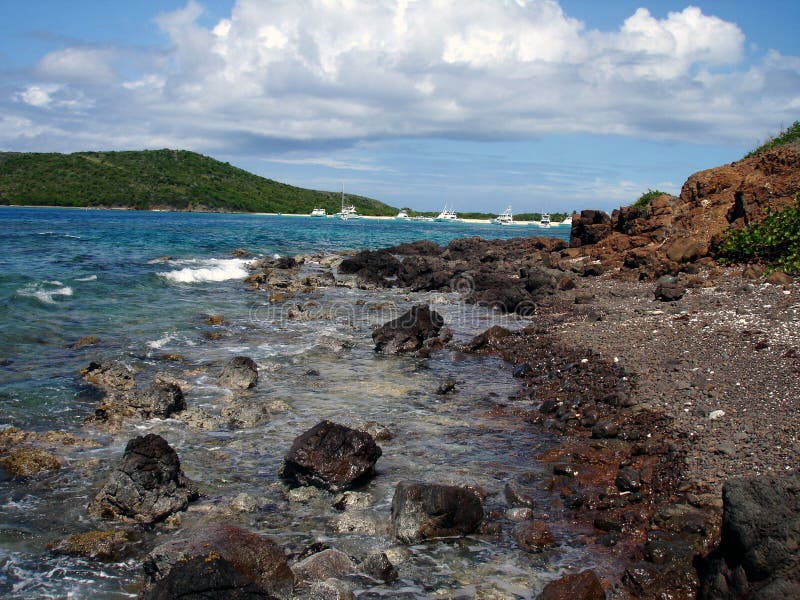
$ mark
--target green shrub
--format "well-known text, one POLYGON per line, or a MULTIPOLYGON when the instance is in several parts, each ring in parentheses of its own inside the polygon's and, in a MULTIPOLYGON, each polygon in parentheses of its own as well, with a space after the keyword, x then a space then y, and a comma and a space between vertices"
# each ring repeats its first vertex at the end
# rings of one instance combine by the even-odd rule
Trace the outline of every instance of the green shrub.
POLYGON ((756 261, 765 263, 787 273, 800 273, 800 192, 795 197, 795 204, 777 212, 769 212, 765 218, 742 229, 731 229, 725 233, 717 250, 717 256, 724 262, 739 262, 756 261))
POLYGON ((647 215, 647 210, 653 199, 666 194, 666 193, 659 190, 649 189, 639 197, 636 202, 631 205, 631 208, 635 210, 636 216, 643 217, 647 215))
POLYGON ((800 121, 795 121, 793 124, 776 136, 772 137, 766 142, 746 155, 745 158, 748 158, 770 149, 788 144, 796 141, 800 141, 800 121))

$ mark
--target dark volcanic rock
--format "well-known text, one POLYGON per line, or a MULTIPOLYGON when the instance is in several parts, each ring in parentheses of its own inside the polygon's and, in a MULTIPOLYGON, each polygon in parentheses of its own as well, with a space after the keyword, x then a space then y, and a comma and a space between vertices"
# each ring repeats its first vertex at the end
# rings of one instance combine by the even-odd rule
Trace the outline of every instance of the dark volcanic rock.
POLYGON ((605 600, 606 596, 605 592, 599 579, 595 572, 591 570, 586 570, 577 574, 569 574, 547 584, 541 593, 537 596, 537 600, 605 600))
POLYGON ((285 458, 281 473, 282 477, 298 485, 312 485, 334 491, 344 491, 364 483, 375 475, 375 464, 382 452, 369 434, 324 420, 295 439, 293 444, 285 458))
MULTIPOLYGON (((232 525, 211 525, 200 535, 187 539, 171 541, 157 547, 145 558, 144 569, 148 579, 148 585, 158 589, 162 587, 159 583, 169 576, 173 570, 193 559, 199 558, 205 560, 212 556, 222 559, 230 565, 231 569, 247 580, 256 584, 270 594, 282 598, 290 597, 295 581, 294 575, 288 564, 283 550, 269 538, 232 525)), ((203 573, 199 570, 196 574, 198 585, 202 582, 203 573)), ((213 583, 214 577, 212 572, 207 583, 213 583)))
POLYGON ((387 283, 386 278, 395 276, 399 273, 401 264, 399 260, 393 256, 393 254, 387 250, 378 250, 376 251, 364 250, 342 261, 339 267, 340 272, 346 274, 355 274, 367 281, 382 285, 387 283))
POLYGON ((167 418, 175 413, 186 409, 186 403, 181 389, 177 384, 166 382, 158 382, 148 389, 140 392, 131 393, 127 396, 129 406, 143 416, 147 418, 167 418))
POLYGON ((373 552, 365 558, 363 562, 359 564, 359 570, 375 579, 389 583, 398 579, 399 575, 397 570, 384 552, 373 552))
POLYGON ((445 321, 437 312, 433 311, 426 305, 415 305, 410 310, 399 317, 380 326, 373 332, 372 337, 376 345, 374 351, 388 354, 420 351, 426 344, 430 346, 433 341, 437 339, 445 321))
POLYGON ((522 548, 530 552, 541 552, 555 544, 555 540, 547 524, 541 521, 525 521, 516 525, 512 533, 513 537, 522 548))
POLYGON ((244 389, 249 389, 256 385, 258 378, 258 369, 256 364, 250 357, 238 356, 233 358, 224 366, 219 378, 220 385, 233 388, 244 389))
POLYGON ((460 487, 409 481, 401 481, 397 486, 392 503, 391 515, 392 533, 401 542, 411 544, 427 539, 467 535, 477 529, 483 517, 483 509, 481 501, 472 491, 460 487))
POLYGON ((701 568, 701 591, 699 597, 706 600, 776 600, 786 598, 800 598, 800 487, 800 475, 795 473, 782 476, 768 476, 727 481, 723 488, 723 520, 721 541, 718 548, 701 568))
POLYGON ((206 600, 210 599, 227 600, 277 600, 275 596, 270 594, 253 580, 236 570, 231 563, 212 552, 205 556, 197 556, 180 562, 174 566, 166 577, 158 581, 153 588, 139 597, 145 600, 206 600))
POLYGON ((190 501, 197 498, 198 494, 193 483, 184 476, 177 454, 162 437, 154 434, 134 438, 128 442, 121 463, 88 507, 90 513, 107 519, 118 519, 143 523, 153 523, 164 519, 173 513, 185 509, 190 501))

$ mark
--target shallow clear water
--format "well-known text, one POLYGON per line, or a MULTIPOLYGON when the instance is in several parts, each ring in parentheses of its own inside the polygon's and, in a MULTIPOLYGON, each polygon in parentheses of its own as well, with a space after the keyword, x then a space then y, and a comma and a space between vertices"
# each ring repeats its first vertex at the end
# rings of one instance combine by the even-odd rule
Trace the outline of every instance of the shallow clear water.
MULTIPOLYGON (((502 237, 543 232, 536 228, 362 220, 345 222, 300 217, 0 208, 0 230, 6 250, 0 258, 0 424, 35 430, 64 429, 101 441, 100 449, 67 451, 63 470, 24 482, 0 482, 0 595, 7 597, 125 597, 135 593, 140 573, 140 554, 176 533, 159 529, 139 535, 128 560, 120 563, 100 563, 50 555, 45 547, 52 539, 98 527, 86 514, 85 506, 117 462, 128 439, 147 430, 162 434, 177 450, 187 475, 201 484, 205 498, 182 517, 184 533, 213 520, 233 520, 271 535, 292 552, 320 539, 358 557, 376 549, 392 551, 402 579, 391 587, 357 589, 358 597, 457 597, 529 598, 558 568, 591 560, 579 549, 563 546, 539 556, 520 552, 511 538, 509 522, 499 537, 474 536, 457 542, 425 544, 402 550, 385 533, 394 486, 403 478, 478 485, 487 491, 486 510, 504 510, 503 485, 513 474, 539 470, 532 457, 549 442, 514 419, 497 415, 492 406, 508 402, 517 385, 503 361, 443 352, 428 360, 374 355, 370 330, 416 302, 430 302, 462 340, 500 321, 513 328, 525 323, 460 304, 454 295, 334 289, 289 300, 290 305, 314 299, 320 318, 300 322, 287 317, 287 305, 269 305, 265 294, 244 289, 245 261, 231 257, 230 250, 242 247, 256 255, 289 254, 384 246, 422 238, 441 242, 470 235, 502 237), (82 426, 97 400, 79 380, 78 371, 92 360, 122 359, 138 369, 137 382, 162 372, 185 381, 187 404, 215 413, 232 402, 229 392, 214 385, 220 363, 236 354, 250 355, 259 365, 261 380, 249 399, 274 404, 270 420, 251 429, 199 431, 175 420, 132 423, 113 436, 82 426), (276 474, 293 438, 324 418, 351 425, 376 420, 395 433, 394 439, 383 442, 378 477, 364 489, 373 498, 354 531, 337 524, 342 517, 325 493, 302 502, 291 499, 276 474), (258 499, 258 511, 231 516, 227 504, 240 492, 258 499), (458 379, 458 393, 442 397, 433 392, 448 375, 458 379), (99 337, 98 345, 75 350, 68 347, 86 334, 99 337), (202 320, 209 314, 224 314, 225 325, 212 327, 202 320), (160 360, 164 353, 181 354, 181 362, 160 360)), ((567 237, 568 228, 547 231, 567 237)))

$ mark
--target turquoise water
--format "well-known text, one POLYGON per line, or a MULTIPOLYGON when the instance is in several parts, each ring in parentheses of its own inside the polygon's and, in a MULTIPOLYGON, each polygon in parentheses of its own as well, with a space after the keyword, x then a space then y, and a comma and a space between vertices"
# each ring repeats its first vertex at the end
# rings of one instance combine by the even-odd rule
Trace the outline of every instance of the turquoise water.
MULTIPOLYGON (((12 598, 127 598, 136 594, 142 554, 171 534, 160 530, 142 533, 121 563, 101 563, 49 554, 45 544, 64 535, 109 526, 89 519, 84 508, 117 462, 127 440, 148 430, 163 435, 178 451, 186 474, 204 487, 203 508, 184 514, 182 531, 201 528, 241 492, 255 496, 265 508, 234 520, 271 536, 294 552, 320 539, 355 556, 394 545, 384 529, 395 484, 403 478, 476 485, 490 491, 487 509, 503 511, 502 488, 508 477, 537 468, 533 459, 548 441, 516 419, 488 415, 494 401, 506 402, 519 386, 502 360, 444 352, 428 360, 374 355, 370 329, 414 303, 427 302, 440 311, 462 340, 498 322, 511 328, 526 324, 516 316, 501 316, 459 303, 455 294, 411 294, 396 290, 366 291, 336 287, 285 303, 315 301, 320 317, 308 320, 286 319, 285 306, 270 304, 264 292, 249 291, 243 284, 247 261, 230 253, 240 247, 256 256, 308 254, 346 249, 377 248, 423 238, 442 243, 464 236, 512 237, 526 234, 568 236, 568 229, 371 220, 347 221, 279 216, 7 208, 0 210, 0 234, 5 252, 0 255, 0 425, 41 431, 60 428, 99 441, 99 449, 66 451, 64 469, 23 482, 0 481, 0 596, 12 598), (230 403, 230 393, 216 386, 214 376, 222 362, 239 353, 253 357, 261 373, 253 398, 273 404, 269 421, 234 431, 225 426, 202 432, 176 420, 131 423, 111 434, 82 425, 98 399, 77 375, 92 360, 122 360, 136 369, 140 384, 161 372, 182 380, 188 404, 216 415, 230 403), (375 531, 337 531, 338 514, 324 497, 303 504, 288 500, 276 473, 293 438, 323 417, 352 425, 375 420, 395 431, 396 439, 383 443, 378 476, 366 489, 374 499, 366 515, 380 524, 375 531), (458 377, 460 392, 445 399, 433 392, 446 376, 458 377), (76 350, 69 346, 89 334, 100 339, 96 345, 76 350), (210 314, 224 315, 225 325, 211 328, 203 319, 210 314), (160 359, 164 353, 181 354, 179 363, 160 359)), ((591 565, 583 550, 566 545, 546 556, 521 553, 506 531, 499 539, 414 546, 399 565, 403 579, 391 589, 362 589, 357 597, 428 598, 437 590, 447 597, 529 598, 564 565, 591 565)))

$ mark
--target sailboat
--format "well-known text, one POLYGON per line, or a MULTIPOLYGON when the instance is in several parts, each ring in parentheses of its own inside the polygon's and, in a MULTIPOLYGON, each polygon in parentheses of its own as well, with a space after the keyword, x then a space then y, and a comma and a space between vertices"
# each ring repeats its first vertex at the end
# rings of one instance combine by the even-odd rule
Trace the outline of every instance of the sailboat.
POLYGON ((515 222, 513 222, 512 206, 510 204, 505 210, 492 221, 493 223, 503 225, 511 225, 515 222))
POLYGON ((345 206, 344 201, 344 196, 343 185, 342 183, 341 200, 341 211, 335 215, 339 217, 342 220, 356 219, 360 219, 361 215, 358 214, 354 205, 345 206))

